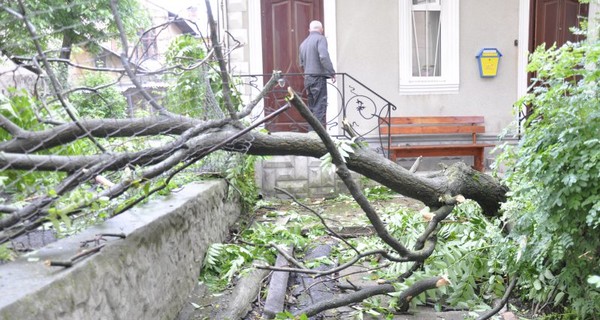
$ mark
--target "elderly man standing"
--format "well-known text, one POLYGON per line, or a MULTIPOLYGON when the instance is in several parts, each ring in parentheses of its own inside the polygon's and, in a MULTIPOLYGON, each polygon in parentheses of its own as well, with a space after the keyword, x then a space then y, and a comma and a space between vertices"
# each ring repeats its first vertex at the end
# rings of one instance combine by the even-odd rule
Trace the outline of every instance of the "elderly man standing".
MULTIPOLYGON (((327 40, 323 35, 323 27, 321 21, 311 21, 309 28, 310 35, 301 43, 299 50, 299 63, 304 72, 304 85, 308 98, 308 107, 318 120, 325 126, 326 122, 327 96, 326 79, 331 78, 335 83, 335 71, 328 52, 327 40)), ((312 131, 312 127, 308 130, 312 131)))

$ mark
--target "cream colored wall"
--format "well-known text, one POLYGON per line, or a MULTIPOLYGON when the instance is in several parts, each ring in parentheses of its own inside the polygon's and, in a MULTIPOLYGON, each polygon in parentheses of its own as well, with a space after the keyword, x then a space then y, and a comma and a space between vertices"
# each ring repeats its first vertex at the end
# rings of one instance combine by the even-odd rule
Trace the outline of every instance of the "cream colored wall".
POLYGON ((399 94, 398 4, 397 0, 364 1, 360 0, 337 1, 337 70, 353 76, 398 106, 395 115, 485 115, 488 132, 492 137, 497 134, 513 120, 512 105, 517 99, 517 57, 518 49, 513 43, 518 38, 519 1, 475 0, 460 0, 460 89, 458 94, 438 95, 417 95, 405 96, 399 94), (483 47, 497 47, 503 55, 500 61, 498 76, 494 78, 480 78, 475 55, 483 47))

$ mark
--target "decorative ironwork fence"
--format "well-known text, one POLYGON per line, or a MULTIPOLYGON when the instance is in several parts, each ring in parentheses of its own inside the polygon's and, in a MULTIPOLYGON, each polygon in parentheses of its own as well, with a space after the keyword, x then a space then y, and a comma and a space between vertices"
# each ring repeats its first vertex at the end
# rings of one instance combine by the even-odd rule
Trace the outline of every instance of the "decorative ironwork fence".
MULTIPOLYGON (((354 137, 370 142, 376 151, 385 155, 385 150, 389 145, 389 136, 381 136, 379 128, 383 125, 390 127, 389 117, 397 107, 391 102, 363 83, 347 73, 335 73, 336 82, 327 81, 329 89, 327 127, 331 135, 341 139, 350 139, 354 137)), ((291 86, 295 91, 301 93, 306 103, 306 92, 303 87, 303 78, 306 74, 298 73, 283 74, 278 85, 266 96, 262 108, 257 108, 254 113, 254 119, 270 114, 284 103, 283 98, 288 95, 287 87, 291 86)), ((277 118, 265 123, 265 128, 270 131, 289 131, 304 132, 308 131, 308 125, 294 114, 294 110, 289 110, 277 118), (284 122, 287 130, 279 130, 282 126, 273 125, 277 121, 284 122)), ((267 80, 270 75, 263 74, 237 75, 239 92, 250 95, 261 91, 262 82, 267 80)))

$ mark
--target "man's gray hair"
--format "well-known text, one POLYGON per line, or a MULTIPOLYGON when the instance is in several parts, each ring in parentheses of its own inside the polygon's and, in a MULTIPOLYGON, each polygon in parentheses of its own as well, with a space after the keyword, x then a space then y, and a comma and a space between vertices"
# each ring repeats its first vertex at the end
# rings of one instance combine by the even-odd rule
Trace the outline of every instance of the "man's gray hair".
POLYGON ((323 29, 322 23, 319 21, 315 20, 310 22, 309 31, 319 31, 323 29))

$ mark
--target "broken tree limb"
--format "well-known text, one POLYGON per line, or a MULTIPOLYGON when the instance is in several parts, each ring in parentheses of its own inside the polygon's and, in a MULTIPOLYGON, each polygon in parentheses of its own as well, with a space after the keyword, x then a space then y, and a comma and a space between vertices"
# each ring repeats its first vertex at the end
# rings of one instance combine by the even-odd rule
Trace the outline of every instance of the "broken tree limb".
POLYGON ((349 242, 329 227, 325 221, 325 219, 317 212, 311 208, 298 201, 293 195, 285 190, 281 189, 282 188, 275 187, 275 190, 284 193, 289 197, 297 204, 304 208, 315 215, 319 219, 321 223, 333 236, 341 241, 358 254, 360 254, 360 252, 349 242))
POLYGON ((410 287, 402 292, 398 298, 398 305, 396 309, 401 312, 406 312, 410 305, 410 301, 416 296, 426 291, 448 285, 451 283, 445 276, 440 276, 421 280, 416 282, 410 287))
POLYGON ((92 254, 99 252, 106 244, 104 243, 97 246, 84 250, 65 261, 51 260, 47 260, 43 263, 48 266, 59 266, 67 268, 72 267, 76 262, 85 257, 92 254))
POLYGON ((390 293, 395 291, 394 285, 389 284, 385 284, 383 285, 371 286, 363 288, 363 289, 325 301, 320 301, 294 313, 294 316, 299 316, 303 314, 309 317, 313 316, 323 311, 340 307, 363 301, 368 298, 373 296, 390 293))
POLYGON ((480 316, 477 320, 486 320, 490 318, 501 310, 508 301, 509 298, 516 285, 518 278, 515 274, 512 278, 507 289, 506 290, 504 295, 500 301, 494 308, 490 310, 486 313, 480 316))
MULTIPOLYGON (((389 284, 365 287, 359 290, 330 300, 318 302, 294 313, 294 316, 299 316, 303 314, 309 317, 313 316, 323 311, 356 303, 377 295, 388 294, 396 291, 393 285, 389 284)), ((399 297, 399 311, 406 311, 412 298, 428 290, 434 289, 449 284, 449 281, 444 277, 440 276, 418 281, 401 293, 399 297)))
MULTIPOLYGON (((357 148, 346 161, 348 169, 365 176, 405 196, 422 201, 426 205, 432 207, 440 207, 444 204, 439 199, 443 194, 456 195, 460 194, 479 203, 487 216, 496 216, 502 202, 506 201, 507 188, 492 177, 474 170, 462 162, 455 163, 443 171, 427 177, 415 175, 368 148, 357 148)), ((81 156, 25 155, 16 152, 43 144, 47 147, 61 145, 60 140, 53 140, 53 135, 67 130, 71 139, 62 134, 58 136, 72 142, 80 131, 72 124, 58 127, 54 130, 30 133, 28 139, 14 139, 0 144, 0 166, 7 169, 75 171, 81 167, 89 167, 105 159, 111 155, 81 156)), ((274 135, 251 132, 243 136, 252 141, 246 153, 254 155, 292 155, 319 158, 328 152, 321 141, 302 133, 281 133, 274 135)), ((119 136, 127 136, 118 134, 119 127, 129 129, 133 132, 141 132, 145 135, 155 132, 155 126, 172 134, 180 134, 193 126, 194 122, 163 120, 153 124, 151 118, 142 119, 101 121, 83 120, 82 125, 95 126, 96 130, 90 132, 107 138, 112 134, 119 136), (135 129, 131 129, 131 124, 135 124, 135 129)), ((240 131, 225 126, 208 134, 201 134, 193 143, 188 145, 189 148, 207 148, 240 131)), ((229 151, 237 151, 240 146, 236 142, 223 148, 229 151)), ((140 163, 148 159, 131 154, 128 158, 139 159, 140 163)), ((110 165, 105 170, 118 170, 117 165, 110 165)), ((145 154, 153 154, 152 150, 145 150, 145 154)))
MULTIPOLYGON (((319 136, 332 157, 332 162, 336 167, 336 172, 348 189, 355 200, 364 212, 376 231, 379 238, 391 248, 399 255, 407 260, 423 260, 432 253, 426 250, 420 251, 411 251, 406 246, 391 235, 377 213, 352 177, 345 160, 340 153, 335 144, 325 130, 325 129, 319 121, 312 113, 297 94, 290 88, 288 88, 290 96, 286 98, 312 127, 319 136)), ((432 241, 435 243, 435 236, 432 241)))
POLYGON ((419 156, 415 161, 409 170, 409 172, 414 173, 418 170, 418 166, 419 167, 422 160, 422 156, 419 156))

